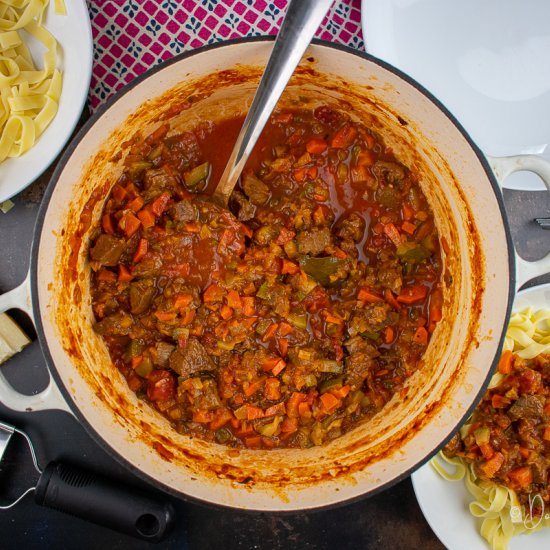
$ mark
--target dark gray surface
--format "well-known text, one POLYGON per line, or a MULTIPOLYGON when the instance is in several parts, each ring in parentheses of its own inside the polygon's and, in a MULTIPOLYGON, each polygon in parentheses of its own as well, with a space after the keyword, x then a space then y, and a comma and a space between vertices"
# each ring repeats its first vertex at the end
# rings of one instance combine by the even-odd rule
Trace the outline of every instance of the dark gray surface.
MULTIPOLYGON (((408 479, 371 498, 329 510, 285 515, 250 513, 208 507, 172 499, 177 513, 176 528, 164 543, 156 546, 161 548, 219 549, 272 549, 288 547, 299 549, 393 548, 400 549, 420 548, 431 550, 443 548, 421 514, 408 479)), ((31 497, 27 497, 14 508, 0 513, 1 548, 49 549, 147 548, 151 545, 36 505, 31 497)), ((0 419, 13 424, 27 432, 33 440, 41 465, 53 460, 67 461, 132 485, 144 487, 143 483, 106 454, 89 436, 73 417, 63 412, 15 413, 0 405, 0 419)), ((38 210, 38 202, 48 177, 46 174, 32 187, 15 197, 16 207, 6 215, 0 214, 0 292, 5 292, 23 281, 27 271, 34 224, 38 210)), ((506 191, 505 197, 514 239, 523 256, 528 260, 538 259, 550 251, 550 232, 541 230, 532 221, 534 217, 550 215, 550 194, 543 192, 533 193, 506 191)), ((36 481, 29 453, 21 437, 15 435, 0 467, 0 503, 6 502, 36 481)), ((48 376, 38 344, 35 340, 32 345, 1 367, 16 388, 27 393, 37 392, 47 384, 48 376)), ((33 334, 32 326, 21 314, 16 313, 17 319, 33 334)), ((546 276, 537 282, 550 282, 550 277, 546 276)))

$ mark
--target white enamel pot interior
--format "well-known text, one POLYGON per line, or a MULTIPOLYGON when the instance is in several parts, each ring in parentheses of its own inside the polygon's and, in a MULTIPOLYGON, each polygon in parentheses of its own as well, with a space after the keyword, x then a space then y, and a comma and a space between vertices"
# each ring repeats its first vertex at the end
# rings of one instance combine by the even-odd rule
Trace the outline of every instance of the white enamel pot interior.
MULTIPOLYGON (((131 85, 88 122, 62 158, 44 199, 33 245, 31 275, 33 312, 42 345, 53 377, 71 411, 103 446, 131 469, 171 493, 221 505, 256 510, 287 511, 332 505, 375 492, 402 478, 432 455, 448 438, 474 406, 498 354, 515 289, 514 255, 498 185, 484 156, 440 104, 407 77, 369 56, 321 43, 312 44, 281 102, 285 105, 335 104, 359 120, 375 125, 401 161, 422 173, 421 185, 433 209, 444 248, 444 313, 418 370, 409 380, 404 391, 390 402, 380 414, 330 444, 303 450, 235 450, 178 434, 163 417, 135 397, 112 364, 101 338, 93 332, 86 245, 100 214, 105 197, 116 180, 131 137, 154 129, 164 119, 170 119, 173 128, 188 128, 205 119, 217 119, 246 111, 273 43, 268 39, 217 45, 171 61, 131 85), (112 153, 123 150, 119 160, 112 153), (181 115, 172 115, 182 106, 181 115)), ((43 398, 62 408, 54 383, 43 398)))

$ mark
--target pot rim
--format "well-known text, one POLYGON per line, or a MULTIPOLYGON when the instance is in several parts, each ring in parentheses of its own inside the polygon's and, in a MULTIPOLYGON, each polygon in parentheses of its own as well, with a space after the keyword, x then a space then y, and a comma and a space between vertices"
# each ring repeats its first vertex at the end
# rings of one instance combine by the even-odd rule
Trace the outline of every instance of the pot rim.
MULTIPOLYGON (((247 43, 274 42, 276 36, 258 36, 233 39, 208 45, 179 54, 140 75, 118 91, 94 112, 77 133, 73 136, 56 165, 42 199, 33 233, 30 261, 30 292, 34 319, 39 342, 51 376, 69 406, 72 413, 96 443, 113 458, 139 478, 152 486, 182 500, 213 508, 235 509, 235 507, 209 501, 178 491, 145 473, 111 447, 92 426, 71 397, 55 366, 44 331, 40 310, 38 287, 37 264, 44 221, 55 186, 75 150, 98 120, 129 92, 135 87, 167 67, 195 55, 225 47, 247 43)), ((318 39, 313 39, 310 44, 342 51, 378 65, 406 82, 424 96, 439 109, 464 138, 477 157, 493 190, 500 212, 506 239, 508 252, 514 252, 514 247, 502 193, 492 170, 484 154, 461 124, 447 108, 428 90, 404 72, 364 51, 318 39)), ((511 313, 515 294, 516 276, 514 253, 508 253, 510 281, 508 288, 507 305, 504 325, 501 329, 497 350, 486 378, 471 405, 452 431, 440 444, 424 458, 394 478, 367 492, 340 501, 307 508, 306 511, 319 511, 349 504, 373 496, 406 479, 414 471, 422 466, 451 439, 456 429, 470 416, 479 400, 487 388, 491 374, 499 359, 507 326, 511 313)), ((283 515, 295 513, 294 510, 274 510, 269 512, 283 515)), ((236 508, 251 513, 258 511, 253 509, 236 508)))

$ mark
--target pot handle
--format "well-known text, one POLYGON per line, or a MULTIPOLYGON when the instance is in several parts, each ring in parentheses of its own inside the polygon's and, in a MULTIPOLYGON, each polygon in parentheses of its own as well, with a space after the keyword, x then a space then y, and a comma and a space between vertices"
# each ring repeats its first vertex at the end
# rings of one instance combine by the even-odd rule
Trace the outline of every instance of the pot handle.
MULTIPOLYGON (((492 169, 501 188, 505 187, 505 179, 514 172, 523 171, 530 171, 536 174, 542 179, 550 193, 550 163, 539 156, 533 155, 521 155, 501 157, 496 157, 485 155, 492 169)), ((550 272, 550 253, 540 260, 531 262, 523 259, 515 250, 516 276, 516 292, 524 284, 532 279, 550 272)))
MULTIPOLYGON (((24 412, 28 412, 57 409, 72 413, 66 402, 50 374, 50 379, 47 387, 42 391, 34 395, 28 395, 22 394, 13 388, 0 370, 0 402, 6 407, 15 411, 24 412)), ((28 273, 24 281, 17 287, 12 290, 0 295, 0 313, 4 312, 10 309, 19 309, 26 313, 31 319, 36 326, 32 308, 30 288, 30 273, 28 273)))

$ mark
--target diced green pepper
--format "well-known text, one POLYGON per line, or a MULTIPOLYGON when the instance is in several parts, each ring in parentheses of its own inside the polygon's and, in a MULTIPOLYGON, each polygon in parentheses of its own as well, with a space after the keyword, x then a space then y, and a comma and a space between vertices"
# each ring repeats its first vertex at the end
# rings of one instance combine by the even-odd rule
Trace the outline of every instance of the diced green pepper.
POLYGON ((477 445, 479 446, 483 444, 488 444, 490 440, 490 431, 489 427, 485 426, 474 431, 474 437, 477 445))
POLYGON ((216 431, 215 435, 215 439, 218 443, 222 444, 226 442, 230 439, 232 434, 231 433, 229 429, 225 428, 221 428, 216 431))
POLYGON ((332 281, 330 277, 336 273, 346 262, 346 260, 342 260, 334 257, 305 257, 298 260, 303 271, 312 277, 318 284, 327 285, 332 281))
POLYGON ((413 242, 404 242, 397 247, 396 254, 398 257, 406 262, 420 262, 430 257, 432 253, 424 246, 421 244, 413 242))
POLYGON ((320 393, 325 393, 333 389, 341 388, 343 384, 343 380, 342 377, 336 377, 338 378, 333 378, 326 380, 321 384, 320 389, 320 393))
POLYGON ((269 295, 269 284, 265 281, 260 287, 256 293, 256 297, 262 299, 267 299, 269 295))
POLYGON ((255 330, 258 335, 263 336, 267 330, 270 325, 272 324, 271 320, 267 319, 263 319, 257 322, 255 330))
POLYGON ((148 357, 144 357, 142 361, 139 366, 135 369, 135 372, 140 376, 144 378, 145 378, 151 373, 153 369, 153 365, 151 359, 148 357))
POLYGON ((184 173, 184 181, 187 187, 194 187, 200 182, 208 177, 210 170, 210 162, 205 162, 188 171, 184 173))
POLYGON ((307 329, 307 324, 308 320, 307 317, 307 313, 290 313, 287 318, 291 323, 292 324, 298 328, 303 329, 307 329))

